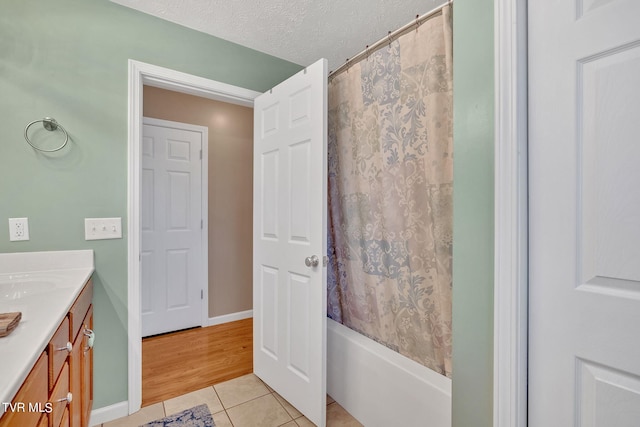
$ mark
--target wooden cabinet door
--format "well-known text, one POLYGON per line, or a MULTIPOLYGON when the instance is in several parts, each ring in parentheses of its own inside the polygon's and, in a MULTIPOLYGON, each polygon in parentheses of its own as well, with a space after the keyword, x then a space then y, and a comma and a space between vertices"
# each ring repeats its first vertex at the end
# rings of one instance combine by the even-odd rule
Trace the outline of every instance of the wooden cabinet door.
POLYGON ((93 397, 93 348, 89 346, 89 338, 85 332, 93 329, 93 308, 92 304, 89 308, 82 327, 81 336, 83 342, 82 346, 82 355, 81 378, 82 384, 81 388, 82 392, 81 398, 82 426, 85 427, 89 425, 89 419, 92 407, 93 397))
POLYGON ((67 346, 70 341, 69 326, 69 319, 66 315, 48 344, 49 360, 48 377, 49 391, 52 392, 69 354, 67 346))
POLYGON ((49 423, 49 418, 47 414, 46 413, 42 415, 39 422, 38 427, 48 427, 49 423))
POLYGON ((67 407, 64 412, 63 417, 59 426, 60 427, 70 427, 70 416, 69 407, 67 407))
POLYGON ((70 392, 69 375, 69 364, 65 361, 64 365, 53 389, 50 395, 50 402, 52 406, 52 411, 50 414, 50 422, 53 427, 59 427, 61 424, 65 413, 68 412, 68 393, 70 392))
POLYGON ((84 342, 84 335, 82 327, 73 343, 73 349, 70 358, 70 376, 71 374, 70 385, 71 391, 73 395, 73 399, 70 405, 70 422, 72 427, 82 427, 82 365, 82 357, 84 342))
POLYGON ((16 426, 25 427, 38 426, 42 414, 36 410, 29 410, 28 403, 37 405, 39 409, 45 409, 48 395, 48 356, 46 350, 39 358, 34 367, 14 398, 12 403, 16 405, 22 404, 24 407, 14 406, 15 409, 6 411, 0 419, 0 427, 12 427, 16 426))

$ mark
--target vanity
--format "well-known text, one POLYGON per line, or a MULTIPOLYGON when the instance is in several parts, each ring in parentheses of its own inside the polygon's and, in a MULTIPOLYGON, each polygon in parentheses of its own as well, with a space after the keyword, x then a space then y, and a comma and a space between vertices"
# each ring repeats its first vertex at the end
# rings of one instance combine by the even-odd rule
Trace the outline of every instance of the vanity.
POLYGON ((93 286, 91 278, 94 271, 93 250, 65 251, 0 254, 0 313, 21 312, 23 317, 14 331, 0 340, 0 427, 88 427, 93 398, 93 286))

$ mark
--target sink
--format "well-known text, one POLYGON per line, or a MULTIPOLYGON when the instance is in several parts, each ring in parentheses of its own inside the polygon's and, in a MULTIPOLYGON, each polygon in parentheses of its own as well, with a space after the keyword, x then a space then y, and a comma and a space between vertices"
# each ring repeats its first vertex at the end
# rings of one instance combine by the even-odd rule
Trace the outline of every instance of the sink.
POLYGON ((0 275, 0 300, 4 299, 11 300, 24 298, 50 291, 56 288, 58 284, 54 279, 49 279, 25 274, 23 275, 0 275))

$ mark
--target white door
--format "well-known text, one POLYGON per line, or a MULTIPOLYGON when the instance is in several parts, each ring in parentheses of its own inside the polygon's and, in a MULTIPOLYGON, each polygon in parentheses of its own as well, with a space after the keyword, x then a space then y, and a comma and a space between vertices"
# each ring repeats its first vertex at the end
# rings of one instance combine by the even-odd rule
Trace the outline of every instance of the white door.
POLYGON ((326 407, 326 268, 323 264, 323 257, 326 253, 327 177, 327 61, 322 59, 257 98, 254 105, 254 262, 253 288, 254 306, 254 372, 316 425, 324 427, 326 407), (317 257, 318 264, 313 267, 312 256, 317 257), (306 258, 310 258, 311 267, 305 264, 306 258))
POLYGON ((530 290, 529 426, 534 427, 562 426, 617 427, 640 427, 640 0, 535 0, 529 2, 530 194, 530 290))
POLYGON ((207 130, 203 127, 148 118, 143 119, 141 191, 141 287, 142 337, 201 325, 204 283, 203 267, 202 162, 201 155, 207 130))

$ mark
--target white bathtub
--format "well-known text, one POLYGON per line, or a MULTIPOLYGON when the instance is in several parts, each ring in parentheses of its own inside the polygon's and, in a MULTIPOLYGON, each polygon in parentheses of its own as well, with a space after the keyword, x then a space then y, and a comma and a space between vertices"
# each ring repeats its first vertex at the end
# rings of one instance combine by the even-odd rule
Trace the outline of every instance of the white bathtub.
POLYGON ((392 426, 415 427, 451 427, 451 380, 330 319, 327 319, 327 391, 335 400, 366 427, 387 427, 392 426))

